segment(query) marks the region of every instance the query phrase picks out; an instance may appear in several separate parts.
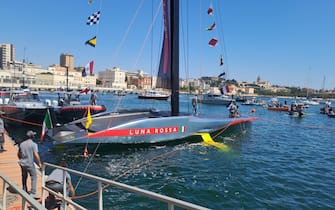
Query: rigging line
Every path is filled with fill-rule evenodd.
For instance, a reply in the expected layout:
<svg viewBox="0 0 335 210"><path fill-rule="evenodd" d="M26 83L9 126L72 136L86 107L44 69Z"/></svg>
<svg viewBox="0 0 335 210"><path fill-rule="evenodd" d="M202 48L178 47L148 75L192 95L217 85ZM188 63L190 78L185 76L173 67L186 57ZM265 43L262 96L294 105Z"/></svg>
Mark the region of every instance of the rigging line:
<svg viewBox="0 0 335 210"><path fill-rule="evenodd" d="M199 52L200 58L204 57L203 56L202 54L203 50L202 46L203 40L204 40L202 30L203 32L203 24L202 15L201 15L203 11L202 2L202 0L200 0L199 9L200 18L199 23L199 30L200 36L199 47L200 51L199 49L200 54ZM202 68L203 65L202 60L204 59L199 59L199 74L202 75L203 75L202 72L203 69ZM202 80L201 83L202 85ZM202 91L202 88L201 89Z"/></svg>
<svg viewBox="0 0 335 210"><path fill-rule="evenodd" d="M154 32L152 32L151 35L151 41L150 45L151 43L150 54L150 59L151 57L150 66L151 80L151 84L150 85L152 89L153 87L153 77L152 79L153 71L153 58L152 60L153 54L153 39L154 35L153 37L154 33L153 35ZM153 21L154 13L153 5L154 1L153 3L154 0L152 0L151 5L151 18L152 20L150 21Z"/></svg>
<svg viewBox="0 0 335 210"><path fill-rule="evenodd" d="M219 129L221 130L215 135L212 137L214 138L218 137L220 135L230 127L231 123L229 123L225 126L221 128L223 129Z"/></svg>
<svg viewBox="0 0 335 210"><path fill-rule="evenodd" d="M229 74L228 59L228 54L226 49L227 49L225 41L225 39L223 27L223 22L221 18L219 17L223 17L221 10L220 3L221 1L219 0L218 3L218 7L219 21L219 25L222 27L219 27L219 30L222 32L218 34L222 34L222 44L223 42L222 47L220 44L220 46L222 49L224 60L224 65L227 76L227 78L229 78Z"/></svg>
<svg viewBox="0 0 335 210"><path fill-rule="evenodd" d="M89 166L92 162L94 157L95 157L97 151L101 143L99 142L90 158L89 157L89 161L85 168L83 172L86 173L86 170L87 172ZM75 191L77 189L83 177L81 176L78 181L75 187ZM73 196L75 197L71 197L73 198L77 198L77 196Z"/></svg>
<svg viewBox="0 0 335 210"><path fill-rule="evenodd" d="M124 172L112 180L115 181L116 181L126 175L138 168L142 167L142 166L160 158L167 157L167 156L172 154L178 150L179 149L174 148L174 149L165 153L155 156L150 159L139 164L137 164L133 167ZM71 199L78 199L88 197L97 193L98 193L98 189L96 190L86 194L75 196L71 197ZM102 191L103 190L111 186L111 184L106 184L106 185L102 187ZM82 178L81 176L80 181ZM76 187L75 190L77 187L76 185Z"/></svg>
<svg viewBox="0 0 335 210"><path fill-rule="evenodd" d="M112 57L111 61L112 61L116 60L120 50L123 45L123 44L125 41L131 28L135 21L138 15L138 14L142 7L144 2L144 0L142 0L139 4L131 20L125 33L122 38L122 39L117 48L115 52Z"/></svg>
<svg viewBox="0 0 335 210"><path fill-rule="evenodd" d="M182 20L186 20L186 24L185 23L184 25L184 21L181 21L182 26L181 29L183 40L182 45L183 43L183 51L185 70L186 81L189 81L190 76L189 73L189 50L189 24L187 24L189 21L189 1L186 1L185 4L186 4L185 8L186 14L186 18L183 18L183 13L181 12L181 18ZM191 104L192 103L187 103L187 107L189 113L192 109ZM191 91L189 84L187 88L189 94ZM191 96L192 95L188 95L188 97L190 100ZM186 32L183 30L186 28ZM183 11L185 10L183 9L180 10ZM183 4L180 5L183 6ZM191 101L191 100L188 101L192 102ZM186 27L184 26L186 25Z"/></svg>
<svg viewBox="0 0 335 210"><path fill-rule="evenodd" d="M162 3L162 1L157 8L156 13L152 22L150 25L144 40L142 44L142 46L139 52L137 58L136 56L135 62L132 68L133 71L137 65L138 61L142 54L142 52L145 46L145 44L150 35L154 24L160 11L160 10Z"/></svg>

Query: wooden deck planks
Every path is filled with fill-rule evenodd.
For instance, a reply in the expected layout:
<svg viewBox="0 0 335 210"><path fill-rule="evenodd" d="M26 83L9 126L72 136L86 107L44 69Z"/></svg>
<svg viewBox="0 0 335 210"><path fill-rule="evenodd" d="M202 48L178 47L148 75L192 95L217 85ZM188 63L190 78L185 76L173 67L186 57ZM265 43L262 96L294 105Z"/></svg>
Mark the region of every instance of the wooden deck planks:
<svg viewBox="0 0 335 210"><path fill-rule="evenodd" d="M9 179L15 183L20 187L22 187L21 174L21 169L18 163L19 160L17 156L18 146L14 145L14 141L7 135L5 135L5 138L4 151L0 151L0 172L4 175ZM21 198L18 194L12 193L7 190L7 210L14 209L20 209L22 202ZM41 176L38 170L37 175L38 175L37 184L37 194L41 196ZM31 188L31 180L29 175L28 177L27 184L28 190L32 189ZM2 189L3 184L1 181L0 185L0 189ZM1 200L2 196L3 195L0 195ZM2 193L2 190L1 190L0 194Z"/></svg>

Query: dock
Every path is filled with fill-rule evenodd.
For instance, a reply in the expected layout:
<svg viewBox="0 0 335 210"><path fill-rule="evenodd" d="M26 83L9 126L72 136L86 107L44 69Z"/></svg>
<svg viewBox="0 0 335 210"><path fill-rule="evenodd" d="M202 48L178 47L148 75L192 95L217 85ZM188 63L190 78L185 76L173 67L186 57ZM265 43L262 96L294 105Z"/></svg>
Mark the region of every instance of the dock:
<svg viewBox="0 0 335 210"><path fill-rule="evenodd" d="M18 149L18 145L15 145L15 143L7 134L5 137L4 150L0 151L0 173L1 173L21 188L22 188L21 173L21 169L18 162L19 160L17 156ZM22 201L21 197L14 192L7 188L7 201L6 205L8 210L21 209ZM37 194L41 196L41 174L37 169ZM27 185L28 190L32 189L31 188L31 180L28 174ZM2 191L0 191L0 204L2 201ZM1 190L3 187L3 181L0 184Z"/></svg>

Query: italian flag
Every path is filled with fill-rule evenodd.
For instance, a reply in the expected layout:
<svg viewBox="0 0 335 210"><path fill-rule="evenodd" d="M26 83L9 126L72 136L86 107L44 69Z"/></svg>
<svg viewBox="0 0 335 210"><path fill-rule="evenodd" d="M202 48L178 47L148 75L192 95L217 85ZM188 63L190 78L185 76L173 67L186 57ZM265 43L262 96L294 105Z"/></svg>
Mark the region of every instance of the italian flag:
<svg viewBox="0 0 335 210"><path fill-rule="evenodd" d="M185 132L186 130L186 126L180 126L180 130L181 132Z"/></svg>
<svg viewBox="0 0 335 210"><path fill-rule="evenodd" d="M50 115L49 109L47 109L45 117L43 122L41 134L40 139L41 144L44 140L46 133L47 135L48 129L54 128L53 127Z"/></svg>

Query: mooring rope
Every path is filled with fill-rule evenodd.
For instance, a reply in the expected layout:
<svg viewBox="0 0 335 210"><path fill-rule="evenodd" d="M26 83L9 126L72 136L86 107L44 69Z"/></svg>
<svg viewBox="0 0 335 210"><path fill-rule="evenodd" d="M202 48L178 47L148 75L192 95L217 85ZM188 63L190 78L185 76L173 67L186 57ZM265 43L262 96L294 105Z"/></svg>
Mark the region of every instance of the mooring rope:
<svg viewBox="0 0 335 210"><path fill-rule="evenodd" d="M1 115L1 119L2 118L9 120L18 122L31 125L36 126L42 127L42 124L31 122L17 119L8 117L3 115Z"/></svg>

